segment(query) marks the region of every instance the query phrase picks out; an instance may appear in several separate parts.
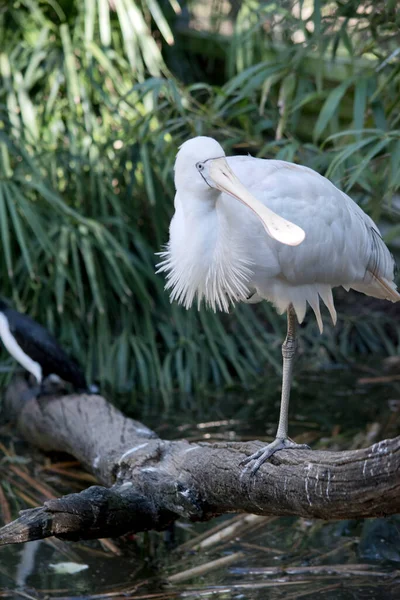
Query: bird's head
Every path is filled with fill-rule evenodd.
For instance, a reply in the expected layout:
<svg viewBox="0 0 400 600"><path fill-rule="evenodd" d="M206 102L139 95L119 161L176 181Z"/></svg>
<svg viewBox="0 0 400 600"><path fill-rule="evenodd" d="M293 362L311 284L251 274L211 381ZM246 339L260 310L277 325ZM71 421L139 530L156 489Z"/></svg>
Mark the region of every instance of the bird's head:
<svg viewBox="0 0 400 600"><path fill-rule="evenodd" d="M220 144L211 137L199 136L188 140L181 145L175 161L175 187L183 195L195 194L206 201L215 200L219 192L226 193L246 205L261 221L268 235L279 242L289 245L295 246L301 243L305 237L305 233L300 227L281 217L272 211L250 193L233 172L226 159L224 151Z"/></svg>
<svg viewBox="0 0 400 600"><path fill-rule="evenodd" d="M215 187L209 177L209 169L212 162L217 159L225 158L225 152L219 143L212 138L204 136L199 136L188 140L181 145L177 154L174 168L175 174L175 185L177 190L184 190L188 193L198 191L204 193Z"/></svg>

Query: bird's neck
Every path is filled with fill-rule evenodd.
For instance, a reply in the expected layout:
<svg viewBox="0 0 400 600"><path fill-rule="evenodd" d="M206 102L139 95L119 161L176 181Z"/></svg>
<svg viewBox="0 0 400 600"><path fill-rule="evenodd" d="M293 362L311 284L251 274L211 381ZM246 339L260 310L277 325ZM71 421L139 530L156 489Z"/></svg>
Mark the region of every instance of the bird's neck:
<svg viewBox="0 0 400 600"><path fill-rule="evenodd" d="M201 188L198 193L192 193L190 197L187 198L177 190L175 198L175 210L182 212L187 223L194 227L194 231L196 230L195 226L196 222L199 223L204 219L211 219L215 216L216 206L221 194L216 188L209 188L205 190Z"/></svg>
<svg viewBox="0 0 400 600"><path fill-rule="evenodd" d="M198 304L203 300L214 310L228 311L231 303L245 299L248 294L247 282L251 275L250 264L236 236L234 227L217 190L209 190L215 192L204 201L204 195L196 203L196 198L192 196L189 201L177 194L175 201L176 212L170 228L170 240L159 269L167 272L167 288L171 289L171 299L176 300L189 308L197 295Z"/></svg>

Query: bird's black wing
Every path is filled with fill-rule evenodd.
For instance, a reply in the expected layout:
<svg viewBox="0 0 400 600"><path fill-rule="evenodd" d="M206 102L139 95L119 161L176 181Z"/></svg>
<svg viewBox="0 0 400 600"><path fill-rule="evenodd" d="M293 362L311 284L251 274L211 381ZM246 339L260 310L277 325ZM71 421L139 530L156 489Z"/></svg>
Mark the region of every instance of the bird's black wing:
<svg viewBox="0 0 400 600"><path fill-rule="evenodd" d="M23 351L42 366L43 377L53 374L57 375L62 379L73 384L75 388L84 390L88 388L85 377L78 363L64 351L53 335L45 328L30 317L12 309L8 308L3 311L8 320L9 324L10 330Z"/></svg>

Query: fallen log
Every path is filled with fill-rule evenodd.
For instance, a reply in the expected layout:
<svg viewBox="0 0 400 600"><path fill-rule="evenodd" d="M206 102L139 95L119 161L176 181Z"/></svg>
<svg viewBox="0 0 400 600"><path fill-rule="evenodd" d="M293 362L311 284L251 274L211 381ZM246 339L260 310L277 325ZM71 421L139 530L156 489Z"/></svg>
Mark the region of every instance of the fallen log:
<svg viewBox="0 0 400 600"><path fill-rule="evenodd" d="M93 486L81 492L45 502L42 507L22 511L20 518L0 529L0 545L41 539L52 535L71 540L109 537L152 529L162 530L179 518L195 521L204 521L225 513L254 513L260 515L293 515L326 519L345 519L382 516L400 512L400 437L381 441L366 449L337 452L302 450L281 451L262 466L254 477L240 462L262 446L261 442L190 443L186 440L164 441L143 424L125 416L100 395L72 395L32 398L25 380L18 379L13 382L7 391L4 409L7 417L15 423L18 432L24 439L45 451L62 451L73 455L87 470L95 475L101 485Z"/></svg>

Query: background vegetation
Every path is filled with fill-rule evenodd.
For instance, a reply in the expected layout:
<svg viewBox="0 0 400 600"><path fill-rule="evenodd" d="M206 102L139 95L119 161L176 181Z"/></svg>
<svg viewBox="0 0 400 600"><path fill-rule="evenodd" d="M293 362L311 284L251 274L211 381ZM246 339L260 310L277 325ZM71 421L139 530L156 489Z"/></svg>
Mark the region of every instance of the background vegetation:
<svg viewBox="0 0 400 600"><path fill-rule="evenodd" d="M228 151L296 161L317 169L354 197L381 226L394 253L400 232L400 202L396 193L400 185L400 87L399 14L396 1L328 1L323 0L179 2L175 0L0 0L0 194L1 294L56 332L63 342L86 366L88 376L119 392L160 392L167 404L173 390L190 392L210 386L258 381L270 369L280 370L280 346L286 323L265 303L257 308L241 306L229 317L170 305L162 277L154 275L155 254L166 241L174 194L172 168L177 146L190 136L204 133L217 137ZM396 353L399 341L398 325L387 315L373 315L366 321L356 316L359 309L341 315L340 326L319 338L313 320L306 324L303 339L307 356L317 362L367 351Z"/></svg>

